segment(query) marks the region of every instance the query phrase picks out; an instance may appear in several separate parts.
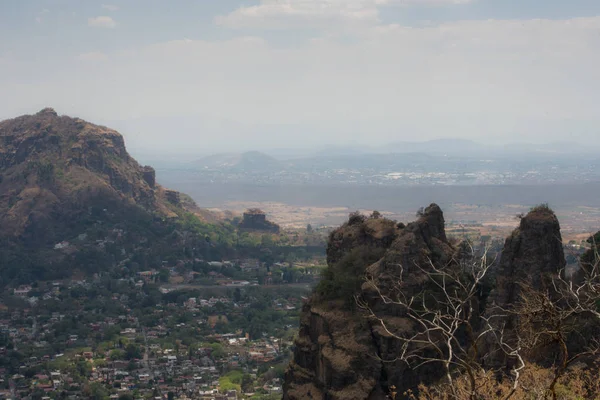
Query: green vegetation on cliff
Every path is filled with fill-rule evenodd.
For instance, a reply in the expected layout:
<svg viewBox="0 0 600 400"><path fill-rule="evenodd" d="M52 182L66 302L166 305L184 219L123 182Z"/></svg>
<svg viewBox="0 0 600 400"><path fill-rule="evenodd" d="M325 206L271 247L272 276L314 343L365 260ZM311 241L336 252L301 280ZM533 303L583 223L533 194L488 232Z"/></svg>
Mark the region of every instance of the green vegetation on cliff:
<svg viewBox="0 0 600 400"><path fill-rule="evenodd" d="M286 235L243 232L231 221L220 220L212 213L197 206L188 196L162 187L156 183L154 169L137 163L127 152L122 135L114 130L78 119L58 115L53 109L44 109L38 113L0 122L0 250L0 286L25 284L40 280L62 279L80 274L109 273L125 269L132 273L198 259L207 261L251 257L270 264L301 254ZM323 246L303 246L304 253L321 252Z"/></svg>
<svg viewBox="0 0 600 400"><path fill-rule="evenodd" d="M467 242L457 245L446 237L443 213L437 205L433 204L418 213L418 220L405 226L353 214L349 221L331 234L327 252L328 266L323 280L303 309L294 355L286 374L283 399L326 398L336 400L385 399L484 400L518 398L565 399L598 398L600 387L591 377L597 374L600 355L600 267L596 245L583 257L580 270L570 278L565 275L566 263L558 218L546 204L532 208L506 240L500 257L495 259L486 246Z"/></svg>

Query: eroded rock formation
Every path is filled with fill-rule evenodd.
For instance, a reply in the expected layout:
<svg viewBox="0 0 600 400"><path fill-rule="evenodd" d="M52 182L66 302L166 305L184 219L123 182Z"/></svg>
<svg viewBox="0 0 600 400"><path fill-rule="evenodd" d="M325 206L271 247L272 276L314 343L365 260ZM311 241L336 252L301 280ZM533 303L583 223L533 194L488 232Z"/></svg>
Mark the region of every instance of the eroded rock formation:
<svg viewBox="0 0 600 400"><path fill-rule="evenodd" d="M303 308L300 328L293 359L287 372L284 399L292 400L307 399L385 399L393 385L399 392L418 385L423 369L418 373L408 368L405 363L396 360L401 350L400 343L389 336L376 322L369 320L358 310L342 299L323 299L317 292ZM457 250L448 242L445 234L443 213L437 205L431 204L418 220L403 228L383 219L365 219L345 224L331 235L327 254L329 265L333 265L341 260L356 247L383 248L386 252L380 260L364 268L363 272L375 277L383 289L402 273L407 290L415 290L423 284L423 272L415 266L426 266L429 261L441 266L451 261ZM410 331L413 325L392 307L382 303L380 298L365 284L358 290L376 313L386 314L393 329ZM439 376L435 370L426 371L432 377Z"/></svg>
<svg viewBox="0 0 600 400"><path fill-rule="evenodd" d="M421 383L427 384L439 381L441 374L440 365L433 363L413 370L404 362L398 360L402 342L388 333L410 337L416 330L415 321L406 317L404 309L382 301L381 293L387 294L399 291L409 298L414 294L436 289L427 273L429 268L462 268L466 256L463 245L452 246L445 234L443 213L437 205L431 204L416 221L407 226L353 215L348 222L331 234L328 250L328 270L321 285L303 307L300 327L293 358L287 371L284 390L284 400L315 399L387 399L392 391L398 393L396 399L404 398L403 393L407 390L413 390ZM476 319L498 305L509 308L517 301L523 285L539 291L551 290L552 280L566 267L558 219L547 206L538 206L521 219L519 226L507 239L499 263L492 269L495 276L491 293L474 298L472 318ZM334 284L344 277L344 273L372 279L378 289L366 283L356 287L351 295ZM358 248L360 253L380 254L375 250L383 249L380 257L358 269L351 256ZM364 310L348 304L348 299L360 298L376 316L385 319L388 332L377 321L367 317ZM524 353L531 361L543 363L548 357L555 359L557 354L555 347L545 346L546 355L541 359L536 357L536 352ZM487 357L482 363L489 362L501 366L508 361L501 357L495 359ZM507 330L514 329L509 318L498 322L506 325ZM326 294L338 290L333 297Z"/></svg>
<svg viewBox="0 0 600 400"><path fill-rule="evenodd" d="M238 227L241 229L248 230L271 232L275 233L279 232L280 227L276 224L267 220L266 215L262 210L258 209L249 209L243 214L243 218Z"/></svg>
<svg viewBox="0 0 600 400"><path fill-rule="evenodd" d="M527 283L538 289L547 289L552 277L557 275L566 265L559 222L553 211L544 206L538 206L522 218L519 225L506 240L498 266L498 278L496 288L491 297L497 305L504 306L514 303L519 297L519 287L518 282Z"/></svg>
<svg viewBox="0 0 600 400"><path fill-rule="evenodd" d="M154 168L142 166L128 154L123 138L117 131L76 118L60 116L52 109L47 108L34 115L27 115L0 122L0 240L3 246L0 252L0 271L7 280L14 279L16 270L36 270L41 265L56 272L71 269L76 263L62 253L53 250L55 244L92 231L102 231L105 238L109 227L117 227L122 231L136 232L135 238L146 235L154 240L165 236L162 229L166 220L178 218L189 212L202 217L210 212L198 208L188 196L185 203L179 201L178 193L166 190L156 183ZM90 263L102 257L97 254ZM107 257L103 264L112 264ZM90 249L82 245L84 252ZM5 272L8 264L11 272Z"/></svg>

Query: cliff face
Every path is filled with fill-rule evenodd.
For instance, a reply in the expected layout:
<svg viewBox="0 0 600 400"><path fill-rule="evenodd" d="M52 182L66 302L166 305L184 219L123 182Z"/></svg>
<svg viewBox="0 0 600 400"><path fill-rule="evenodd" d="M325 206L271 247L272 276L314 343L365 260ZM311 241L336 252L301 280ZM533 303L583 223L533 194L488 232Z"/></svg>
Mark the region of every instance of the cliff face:
<svg viewBox="0 0 600 400"><path fill-rule="evenodd" d="M258 209L251 209L243 214L243 218L238 227L245 230L260 231L271 232L275 233L279 232L280 227L276 224L267 220L265 213Z"/></svg>
<svg viewBox="0 0 600 400"><path fill-rule="evenodd" d="M3 178L1 183L3 196L0 200L0 209L7 210L3 224L5 234L19 234L26 228L27 220L20 210L24 208L36 214L36 206L42 206L33 197L41 195L46 198L52 198L58 205L68 202L68 198L80 199L86 191L101 192L106 196L140 206L152 212L158 212L166 216L175 215L165 206L161 188L156 186L154 170L150 167L142 167L127 153L123 138L117 131L94 125L80 119L60 116L53 109L45 109L34 115L0 122L0 172ZM23 207L25 203L31 203L31 207Z"/></svg>
<svg viewBox="0 0 600 400"><path fill-rule="evenodd" d="M590 247L582 256L581 259L583 268L589 271L595 266L599 266L597 265L600 264L600 231L594 234L587 239L587 243L589 243ZM583 271L579 270L576 274L580 280Z"/></svg>
<svg viewBox="0 0 600 400"><path fill-rule="evenodd" d="M566 264L559 222L554 213L546 207L541 206L534 209L521 219L520 224L506 240L499 263L496 289L492 294L493 301L498 305L504 307L518 300L519 292L518 282L526 283L537 289L547 289L551 283L550 278L565 268Z"/></svg>
<svg viewBox="0 0 600 400"><path fill-rule="evenodd" d="M154 168L140 165L127 152L123 138L117 131L76 118L60 116L52 109L47 108L34 115L28 115L0 122L0 248L0 266L12 265L15 270L20 265L47 265L65 258L61 252L53 251L53 245L93 231L106 237L106 230L119 224L136 227L136 232L159 230L161 221L182 216L189 211L201 217L208 214L189 201L180 202L178 193L166 190L156 183Z"/></svg>
<svg viewBox="0 0 600 400"><path fill-rule="evenodd" d="M287 371L283 399L384 399L394 385L399 393L418 384L418 375L404 364L395 360L401 350L400 345L382 330L380 325L368 319L357 309L338 299L327 299L316 293L303 308L300 329L293 358ZM416 265L426 268L429 260L439 266L449 262L457 250L446 240L443 213L437 205L431 204L417 221L405 227L398 227L390 221L380 219L352 220L331 234L328 250L328 262L330 266L335 265L355 248L362 248L368 251L383 249L385 255L371 265L364 265L362 275L367 274L375 278L380 286L385 288L398 274L402 274L405 290L413 290L424 284L422 271ZM410 322L380 300L366 284L358 290L376 313L389 316L390 325L400 331L411 331ZM431 376L436 376L436 371L430 371Z"/></svg>
<svg viewBox="0 0 600 400"><path fill-rule="evenodd" d="M443 213L437 205L431 204L418 220L405 227L400 226L393 229L388 223L375 228L380 222L370 219L345 224L331 235L328 251L329 274L340 274L339 264L353 249L360 248L362 252L378 248L385 249L379 259L364 266L359 275L371 278L381 292L377 292L366 282L354 292L377 317L384 319L389 332L382 328L381 324L366 315L362 308L348 308L348 304L337 298L328 298L317 290L302 310L300 330L293 358L288 369L284 389L284 399L387 399L393 388L399 400L406 390L437 381L441 376L441 367L433 363L412 371L404 362L396 361L401 351L401 342L388 333L412 337L416 328L413 321L403 315L402 309L382 301L380 294L402 293L409 298L425 290L436 290L425 271L431 268L460 268L465 255L460 246L455 247L449 243L445 235ZM565 266L565 262L558 220L551 210L542 206L534 209L522 219L519 226L506 241L501 257L495 269L497 280L488 298L482 296L474 299L475 318L495 304L508 308L518 297L521 282L536 289L547 289L551 283L551 276L556 274ZM502 359L488 360L493 363L504 363ZM328 289L336 286L322 285ZM326 274L324 280L332 278Z"/></svg>

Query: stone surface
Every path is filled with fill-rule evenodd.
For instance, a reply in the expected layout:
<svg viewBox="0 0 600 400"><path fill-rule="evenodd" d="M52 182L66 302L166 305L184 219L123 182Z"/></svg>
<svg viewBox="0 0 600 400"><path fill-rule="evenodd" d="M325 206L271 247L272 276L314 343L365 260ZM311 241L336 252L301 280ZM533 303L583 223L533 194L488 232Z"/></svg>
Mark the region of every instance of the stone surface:
<svg viewBox="0 0 600 400"><path fill-rule="evenodd" d="M278 225L267 220L266 215L264 212L258 209L248 209L243 215L243 220L240 222L239 227L240 229L249 230L270 232L275 233L279 232L280 227Z"/></svg>
<svg viewBox="0 0 600 400"><path fill-rule="evenodd" d="M403 363L395 360L401 351L400 343L389 336L376 322L369 320L357 309L350 309L341 301L320 301L315 294L302 310L300 329L293 358L286 374L284 400L314 399L385 399L392 385L400 392L415 387L420 381L419 374L427 373L431 378L439 375L437 371L420 370L418 374ZM402 272L405 290L418 290L423 283L423 273L416 265L425 266L430 261L440 266L450 262L456 250L446 239L443 214L437 205L431 204L417 220L402 229L381 219L352 220L331 234L328 250L328 263L335 263L354 247L361 246L381 247L387 249L382 259L370 266L365 266L365 273L375 277L379 286L385 289L387 285L391 285L394 277ZM399 332L412 330L410 321L398 314L396 309L383 304L367 285L363 285L360 294L377 314L385 316L391 326Z"/></svg>
<svg viewBox="0 0 600 400"><path fill-rule="evenodd" d="M317 399L387 399L393 385L397 393L416 388L420 383L429 384L440 378L441 370L435 363L412 371L405 363L396 361L402 343L387 333L377 321L367 318L360 308L349 310L346 304L337 300L323 301L316 291L302 310L300 327L293 358L287 371L284 389L284 400ZM407 225L398 224L396 229L377 220L355 217L331 234L327 253L329 266L334 265L353 249L362 246L385 248L385 253L379 261L364 267L365 274L373 279L380 291L386 295L400 292L409 297L423 290L436 290L425 271L433 265L439 268L458 268L465 259L463 247L450 245L445 233L443 213L437 205L433 204L424 209L418 220ZM519 282L544 290L549 288L552 278L566 266L558 220L549 208L542 206L533 209L529 214L521 219L519 227L506 239L505 246L495 271L497 282L488 299L476 298L474 319L495 304L509 307L519 298ZM363 284L358 294L378 317L384 319L389 329L398 335L410 335L415 332L412 320L404 316L402 309L384 302L371 285ZM502 366L507 360L486 358L486 362ZM492 351L493 344L483 344ZM505 328L510 330L510 320Z"/></svg>
<svg viewBox="0 0 600 400"><path fill-rule="evenodd" d="M518 282L526 282L535 288L544 290L549 288L552 276L556 276L566 265L559 222L553 211L545 207L538 207L522 218L519 225L506 240L498 268L496 289L491 296L493 302L500 306L506 306L515 302L518 298L520 292Z"/></svg>
<svg viewBox="0 0 600 400"><path fill-rule="evenodd" d="M35 233L35 240L54 240L54 235L67 229L77 217L89 212L95 205L110 212L129 207L139 207L147 212L164 217L176 216L170 204L176 196L169 193L170 199L166 198L168 192L156 184L154 168L141 166L127 152L123 138L117 131L76 118L60 116L52 108L46 108L34 115L27 115L0 122L0 215L0 236L25 238L28 232Z"/></svg>

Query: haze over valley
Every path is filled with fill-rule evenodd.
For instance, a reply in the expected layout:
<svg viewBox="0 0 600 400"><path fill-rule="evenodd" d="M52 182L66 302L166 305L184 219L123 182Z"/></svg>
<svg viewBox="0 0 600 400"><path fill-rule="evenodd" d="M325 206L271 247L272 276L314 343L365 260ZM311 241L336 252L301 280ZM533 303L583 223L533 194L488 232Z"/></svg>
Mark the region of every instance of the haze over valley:
<svg viewBox="0 0 600 400"><path fill-rule="evenodd" d="M437 200L456 223L477 221L498 226L509 224L514 215L536 204L547 202L557 210L567 230L580 233L592 231L600 204L600 158L592 147L582 151L581 146L564 144L496 146L487 146L465 140L446 140L429 142L400 143L380 149L332 147L290 157L288 152L281 150L269 154L256 151L242 153L216 154L189 161L170 162L163 159L157 170L158 178L172 187L187 193L205 207L240 211L251 206L265 208L281 225L298 227L310 223L319 225L334 226L342 222L348 212L359 209L368 210L376 209L402 220L413 215L420 205Z"/></svg>
<svg viewBox="0 0 600 400"><path fill-rule="evenodd" d="M0 1L0 400L600 400L600 67L600 0L43 0Z"/></svg>

